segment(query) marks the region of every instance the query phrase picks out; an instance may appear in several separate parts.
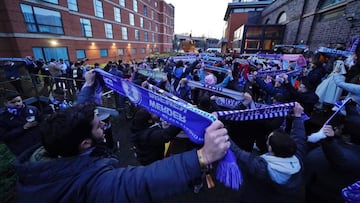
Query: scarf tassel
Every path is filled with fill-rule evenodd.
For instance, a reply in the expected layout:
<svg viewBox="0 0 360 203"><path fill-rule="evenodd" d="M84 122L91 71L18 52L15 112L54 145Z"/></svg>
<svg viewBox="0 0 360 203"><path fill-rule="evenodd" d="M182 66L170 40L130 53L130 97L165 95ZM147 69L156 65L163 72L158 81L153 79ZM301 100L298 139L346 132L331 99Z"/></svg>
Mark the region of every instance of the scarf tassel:
<svg viewBox="0 0 360 203"><path fill-rule="evenodd" d="M221 161L220 159L217 169L216 176L218 181L222 183L226 186L233 189L238 190L243 180L241 172L237 164L236 159L234 153L230 150L228 150L225 156Z"/></svg>

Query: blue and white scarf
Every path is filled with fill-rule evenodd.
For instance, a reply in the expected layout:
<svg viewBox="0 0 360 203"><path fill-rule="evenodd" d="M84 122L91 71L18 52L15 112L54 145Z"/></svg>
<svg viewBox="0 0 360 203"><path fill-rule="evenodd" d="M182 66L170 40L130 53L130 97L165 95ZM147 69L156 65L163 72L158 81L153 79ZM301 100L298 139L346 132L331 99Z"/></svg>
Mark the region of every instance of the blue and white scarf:
<svg viewBox="0 0 360 203"><path fill-rule="evenodd" d="M243 93L235 91L230 89L219 87L213 85L209 85L194 81L190 80L189 79L187 84L191 87L199 88L202 89L206 90L220 94L228 96L234 99L242 101L243 99Z"/></svg>
<svg viewBox="0 0 360 203"><path fill-rule="evenodd" d="M292 111L293 107L295 106L295 102L290 102L292 103L277 104L259 108L242 110L221 111L217 111L218 118L221 118L225 120L238 121L254 120L269 119L267 118L283 117L287 116L290 111Z"/></svg>
<svg viewBox="0 0 360 203"><path fill-rule="evenodd" d="M134 103L145 108L150 112L157 115L162 119L170 123L175 126L182 128L193 142L199 144L203 144L204 142L205 129L213 122L218 119L213 115L200 110L188 104L171 99L170 95L164 96L148 90L130 82L108 73L100 69L95 69L95 71L101 75L107 87L129 98ZM242 177L239 169L236 163L236 159L232 151L228 150L224 158L219 163L217 173L217 178L227 186L236 189L238 189L242 181Z"/></svg>
<svg viewBox="0 0 360 203"><path fill-rule="evenodd" d="M16 116L20 115L22 110L25 106L24 104L23 106L19 108L13 107L7 107L7 111L11 114Z"/></svg>

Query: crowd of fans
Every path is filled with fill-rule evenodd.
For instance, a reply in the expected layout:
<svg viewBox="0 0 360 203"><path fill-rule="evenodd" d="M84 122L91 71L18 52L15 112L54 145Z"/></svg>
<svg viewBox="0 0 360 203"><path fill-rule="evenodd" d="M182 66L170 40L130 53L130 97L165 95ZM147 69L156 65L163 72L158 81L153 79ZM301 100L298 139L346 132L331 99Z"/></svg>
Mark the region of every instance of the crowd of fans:
<svg viewBox="0 0 360 203"><path fill-rule="evenodd" d="M310 53L303 54L307 63L300 67L291 63L283 73L269 74L285 68L275 60L232 56L210 60L201 54L191 56L194 61L178 60L174 56L154 63L145 60L139 63L124 64L121 60L107 63L105 67L86 65L86 61L66 64L63 59L52 59L46 64L41 60L32 61L31 57L26 57L26 68L31 75L34 84L44 84L51 92L48 106L40 113L36 107L24 104L21 96L23 92L14 63L4 63L4 72L17 91L4 94L5 111L0 115L0 138L18 158L14 164L19 176L18 190L19 200L25 201L35 192L40 194L35 198L41 201L88 201L115 201L154 202L185 191L189 186L201 193L202 181L209 174L207 165L223 158L225 150L231 146L245 179L240 188L241 196L240 202L344 202L360 202L359 189L354 183L360 180L360 134L356 127L360 124L360 62L357 52L347 57L332 54ZM204 146L194 145L180 128L170 125L157 116L139 107L131 124L131 139L139 163L145 167L118 168L114 151L111 131L103 132L105 124L94 113L95 105L102 105L102 92L107 89L92 68L101 68L113 75L132 82L144 88L154 85L209 113L227 110L245 110L297 101L291 116L257 120L233 121L222 119L214 123L206 130ZM192 80L207 86L227 89L242 93L243 99L229 106L219 105L218 98L231 98L214 91L192 87ZM125 110L126 97L114 92L116 110L120 112ZM338 108L344 108L328 123L317 120L316 114L331 115ZM139 73L142 69L164 73L161 79ZM167 155L171 157L164 159L165 145L169 140L171 144ZM72 101L65 97L70 94L77 95L77 101ZM308 120L301 119L304 113L308 116ZM168 181L177 175L176 181ZM31 147L41 142L41 146ZM300 69L298 74L291 73Z"/></svg>

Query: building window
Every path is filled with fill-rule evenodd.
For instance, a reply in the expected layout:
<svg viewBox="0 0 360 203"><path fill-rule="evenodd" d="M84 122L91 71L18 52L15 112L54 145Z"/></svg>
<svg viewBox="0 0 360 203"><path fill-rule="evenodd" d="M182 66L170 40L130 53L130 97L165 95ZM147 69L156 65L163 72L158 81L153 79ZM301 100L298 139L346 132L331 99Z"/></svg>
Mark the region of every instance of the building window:
<svg viewBox="0 0 360 203"><path fill-rule="evenodd" d="M31 6L23 4L21 4L21 7L25 22L26 22L26 28L28 32L36 32L47 33L60 34L64 34L61 15L59 12Z"/></svg>
<svg viewBox="0 0 360 203"><path fill-rule="evenodd" d="M147 6L145 4L143 7L143 15L146 16L147 16Z"/></svg>
<svg viewBox="0 0 360 203"><path fill-rule="evenodd" d="M122 39L124 40L128 40L128 36L127 29L126 27L122 27Z"/></svg>
<svg viewBox="0 0 360 203"><path fill-rule="evenodd" d="M155 33L152 33L152 42L155 42Z"/></svg>
<svg viewBox="0 0 360 203"><path fill-rule="evenodd" d="M81 49L82 50L76 50L76 55L77 59L82 59L86 58L86 55L85 50Z"/></svg>
<svg viewBox="0 0 360 203"><path fill-rule="evenodd" d="M144 33L144 41L147 42L148 42L148 32L146 30Z"/></svg>
<svg viewBox="0 0 360 203"><path fill-rule="evenodd" d="M120 48L122 49L118 49L118 55L122 55L120 56L124 55L124 49Z"/></svg>
<svg viewBox="0 0 360 203"><path fill-rule="evenodd" d="M150 20L149 22L149 29L151 32L152 28L152 24Z"/></svg>
<svg viewBox="0 0 360 203"><path fill-rule="evenodd" d="M59 0L42 0L42 1L55 4L59 4L58 1Z"/></svg>
<svg viewBox="0 0 360 203"><path fill-rule="evenodd" d="M285 12L281 12L277 20L278 25L279 24L281 24L285 23L285 22L287 18L286 13Z"/></svg>
<svg viewBox="0 0 360 203"><path fill-rule="evenodd" d="M77 0L68 0L67 3L68 1L68 6L69 10L76 11L78 11Z"/></svg>
<svg viewBox="0 0 360 203"><path fill-rule="evenodd" d="M158 37L158 41L160 44L161 40L161 35L159 33Z"/></svg>
<svg viewBox="0 0 360 203"><path fill-rule="evenodd" d="M142 48L141 51L142 54L145 54L146 52L146 48Z"/></svg>
<svg viewBox="0 0 360 203"><path fill-rule="evenodd" d="M144 21L143 17L140 17L140 27L143 28L144 28Z"/></svg>
<svg viewBox="0 0 360 203"><path fill-rule="evenodd" d="M125 0L120 0L119 2L120 6L125 7L126 7L125 2Z"/></svg>
<svg viewBox="0 0 360 203"><path fill-rule="evenodd" d="M158 5L158 4L155 0L155 4L154 4L156 8Z"/></svg>
<svg viewBox="0 0 360 203"><path fill-rule="evenodd" d="M164 32L166 35L167 31L167 28L165 26L164 28Z"/></svg>
<svg viewBox="0 0 360 203"><path fill-rule="evenodd" d="M154 52L153 51L152 47L151 49L150 47L150 53Z"/></svg>
<svg viewBox="0 0 360 203"><path fill-rule="evenodd" d="M108 50L106 49L100 49L100 57L107 57L108 55Z"/></svg>
<svg viewBox="0 0 360 203"><path fill-rule="evenodd" d="M154 12L155 11L151 10L151 18L154 19Z"/></svg>
<svg viewBox="0 0 360 203"><path fill-rule="evenodd" d="M35 58L40 59L40 58L45 60L46 61L50 61L51 58L59 59L60 58L65 59L63 60L67 61L69 60L67 48L65 47L32 47L34 59Z"/></svg>
<svg viewBox="0 0 360 203"><path fill-rule="evenodd" d="M155 28L155 32L158 32L158 25L156 23Z"/></svg>
<svg viewBox="0 0 360 203"><path fill-rule="evenodd" d="M89 19L80 18L81 29L82 31L82 36L87 37L92 37L92 32L91 23Z"/></svg>
<svg viewBox="0 0 360 203"><path fill-rule="evenodd" d="M120 9L116 7L114 7L114 20L117 22L121 22L121 16Z"/></svg>
<svg viewBox="0 0 360 203"><path fill-rule="evenodd" d="M137 54L137 52L136 48L132 48L132 53L133 55Z"/></svg>
<svg viewBox="0 0 360 203"><path fill-rule="evenodd" d="M134 20L134 14L130 13L129 14L129 24L133 26L135 25Z"/></svg>
<svg viewBox="0 0 360 203"><path fill-rule="evenodd" d="M319 1L321 2L319 6L319 9L322 9L333 5L336 4L346 1L344 0L325 0L323 1Z"/></svg>
<svg viewBox="0 0 360 203"><path fill-rule="evenodd" d="M321 13L319 17L319 20L322 21L331 21L339 19L343 16L346 16L345 11L345 9L344 8L340 8L338 9L332 10L328 12Z"/></svg>
<svg viewBox="0 0 360 203"><path fill-rule="evenodd" d="M99 0L94 0L94 6L95 16L102 18L103 18L103 9L102 2Z"/></svg>
<svg viewBox="0 0 360 203"><path fill-rule="evenodd" d="M139 41L140 39L140 34L139 30L135 30L135 40Z"/></svg>
<svg viewBox="0 0 360 203"><path fill-rule="evenodd" d="M136 12L138 12L138 7L137 0L133 0L133 10Z"/></svg>
<svg viewBox="0 0 360 203"><path fill-rule="evenodd" d="M105 25L105 30L106 38L111 38L112 40L113 36L112 25L108 23L103 24Z"/></svg>

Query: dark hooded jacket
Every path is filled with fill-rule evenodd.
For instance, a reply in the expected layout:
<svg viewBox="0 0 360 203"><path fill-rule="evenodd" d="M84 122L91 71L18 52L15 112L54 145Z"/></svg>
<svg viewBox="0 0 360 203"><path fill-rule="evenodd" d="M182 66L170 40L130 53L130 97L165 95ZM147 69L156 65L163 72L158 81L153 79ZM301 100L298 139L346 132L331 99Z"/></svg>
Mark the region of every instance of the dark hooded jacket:
<svg viewBox="0 0 360 203"><path fill-rule="evenodd" d="M170 141L170 139L175 137L182 129L171 125L167 128L163 129L159 123L153 123L151 124L147 121L151 119L151 114L144 109L140 109L136 114L131 126L131 130L133 134L131 136L131 140L134 145L136 149L136 153L138 161L143 165L147 165L156 161L164 158L165 143Z"/></svg>
<svg viewBox="0 0 360 203"><path fill-rule="evenodd" d="M294 118L292 130L290 134L296 143L297 149L295 156L299 161L301 170L296 173L279 173L283 175L288 175L288 180L284 183L277 183L271 175L271 171L275 171L270 169L269 164L264 158L245 151L232 144L231 148L236 156L243 173L244 181L241 188L242 198L241 202L248 203L261 203L274 202L278 203L285 202L283 203L294 202L296 200L301 201L298 196L303 179L303 161L306 151L306 139L303 121L299 118Z"/></svg>
<svg viewBox="0 0 360 203"><path fill-rule="evenodd" d="M188 189L188 185L196 178L201 176L200 166L198 161L197 154L195 150L172 156L160 162L156 162L146 167L130 167L120 168L118 159L112 157L94 156L93 153L86 153L76 156L64 158L48 158L44 149L37 146L25 152L13 163L18 176L17 193L19 202L55 202L139 202L143 203L148 202L158 202L168 197L184 192Z"/></svg>

